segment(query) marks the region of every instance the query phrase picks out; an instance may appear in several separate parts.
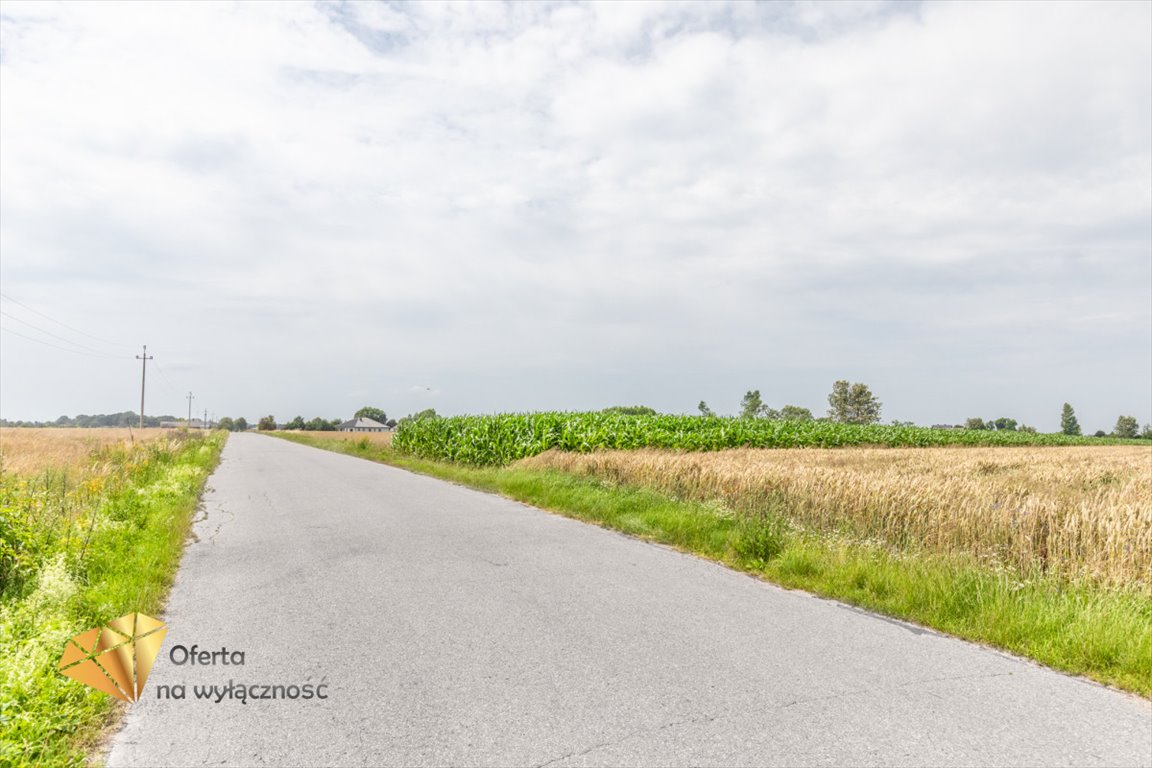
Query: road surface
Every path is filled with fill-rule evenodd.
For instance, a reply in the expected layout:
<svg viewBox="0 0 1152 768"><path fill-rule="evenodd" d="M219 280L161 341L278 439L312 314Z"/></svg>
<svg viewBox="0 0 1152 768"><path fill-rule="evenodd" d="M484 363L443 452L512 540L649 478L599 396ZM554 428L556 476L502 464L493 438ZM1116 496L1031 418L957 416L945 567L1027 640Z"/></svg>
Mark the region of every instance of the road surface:
<svg viewBox="0 0 1152 768"><path fill-rule="evenodd" d="M146 688L110 745L109 765L428 765L557 766L598 765L939 765L1152 765L1152 704L1000 653L831 602L783 590L702 560L492 496L399 470L262 436L242 433L230 438L181 565L167 611L168 635Z"/></svg>

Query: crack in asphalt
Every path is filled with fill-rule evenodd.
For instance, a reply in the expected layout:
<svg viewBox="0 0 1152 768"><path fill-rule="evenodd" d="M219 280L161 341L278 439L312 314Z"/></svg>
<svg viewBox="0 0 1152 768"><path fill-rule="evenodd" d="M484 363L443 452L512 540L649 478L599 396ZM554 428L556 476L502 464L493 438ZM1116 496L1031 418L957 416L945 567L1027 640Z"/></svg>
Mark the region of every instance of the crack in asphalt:
<svg viewBox="0 0 1152 768"><path fill-rule="evenodd" d="M620 738L610 740L588 747L582 750L570 752L535 765L533 768L544 768L564 760L584 756L601 749L623 743L646 735L659 733L668 729L684 725L698 723L712 723L718 718L709 714L701 717L688 718L667 723L651 728L638 729Z"/></svg>
<svg viewBox="0 0 1152 768"><path fill-rule="evenodd" d="M220 503L216 503L215 507L217 512L227 515L227 519L221 519L206 539L211 543L215 544L215 539L225 524L235 519L235 514L226 508ZM190 536L194 543L200 543L202 540L200 536L196 531L196 527L202 523L207 522L210 516L207 505L202 503L198 509L202 514L193 519L190 528Z"/></svg>

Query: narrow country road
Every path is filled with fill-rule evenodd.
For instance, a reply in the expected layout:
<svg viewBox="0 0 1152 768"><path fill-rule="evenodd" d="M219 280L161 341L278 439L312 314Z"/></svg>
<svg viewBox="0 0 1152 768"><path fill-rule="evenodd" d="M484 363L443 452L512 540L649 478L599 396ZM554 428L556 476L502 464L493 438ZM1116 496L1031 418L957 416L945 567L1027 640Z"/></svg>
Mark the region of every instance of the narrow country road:
<svg viewBox="0 0 1152 768"><path fill-rule="evenodd" d="M176 580L166 616L169 632L146 688L110 745L109 765L671 766L922 765L1152 765L1152 704L979 647L803 594L788 592L705 561L495 497L395 469L258 435L231 436ZM319 686L326 698L303 699L302 685ZM230 655L189 656L196 651L228 651Z"/></svg>

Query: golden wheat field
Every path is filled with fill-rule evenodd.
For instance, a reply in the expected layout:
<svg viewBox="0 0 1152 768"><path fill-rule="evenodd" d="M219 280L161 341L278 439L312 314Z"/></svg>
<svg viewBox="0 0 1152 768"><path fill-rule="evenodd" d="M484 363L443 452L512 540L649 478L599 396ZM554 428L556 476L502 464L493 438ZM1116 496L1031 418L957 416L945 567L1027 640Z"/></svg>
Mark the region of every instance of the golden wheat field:
<svg viewBox="0 0 1152 768"><path fill-rule="evenodd" d="M1098 447L731 450L711 453L681 453L655 450L611 451L588 454L549 452L520 462L520 466L551 469L653 488L684 499L721 501L738 514L762 514L768 510L783 515L796 527L871 539L899 548L974 555L985 562L1007 566L1022 574L1041 572L1152 591L1152 446L1104 446Z"/></svg>
<svg viewBox="0 0 1152 768"><path fill-rule="evenodd" d="M92 454L100 449L155 441L169 437L171 430L161 429L98 428L0 428L0 471L17 475L33 474L47 470L80 470L88 467Z"/></svg>

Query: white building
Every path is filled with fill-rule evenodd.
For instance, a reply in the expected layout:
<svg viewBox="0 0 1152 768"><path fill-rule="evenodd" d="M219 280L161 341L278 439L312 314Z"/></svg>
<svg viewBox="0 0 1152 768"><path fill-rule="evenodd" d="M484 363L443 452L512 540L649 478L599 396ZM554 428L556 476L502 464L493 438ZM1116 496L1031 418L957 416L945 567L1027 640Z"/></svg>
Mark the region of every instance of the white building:
<svg viewBox="0 0 1152 768"><path fill-rule="evenodd" d="M358 417L351 420L344 422L340 425L340 431L347 432L385 432L390 430L386 425L367 417Z"/></svg>

